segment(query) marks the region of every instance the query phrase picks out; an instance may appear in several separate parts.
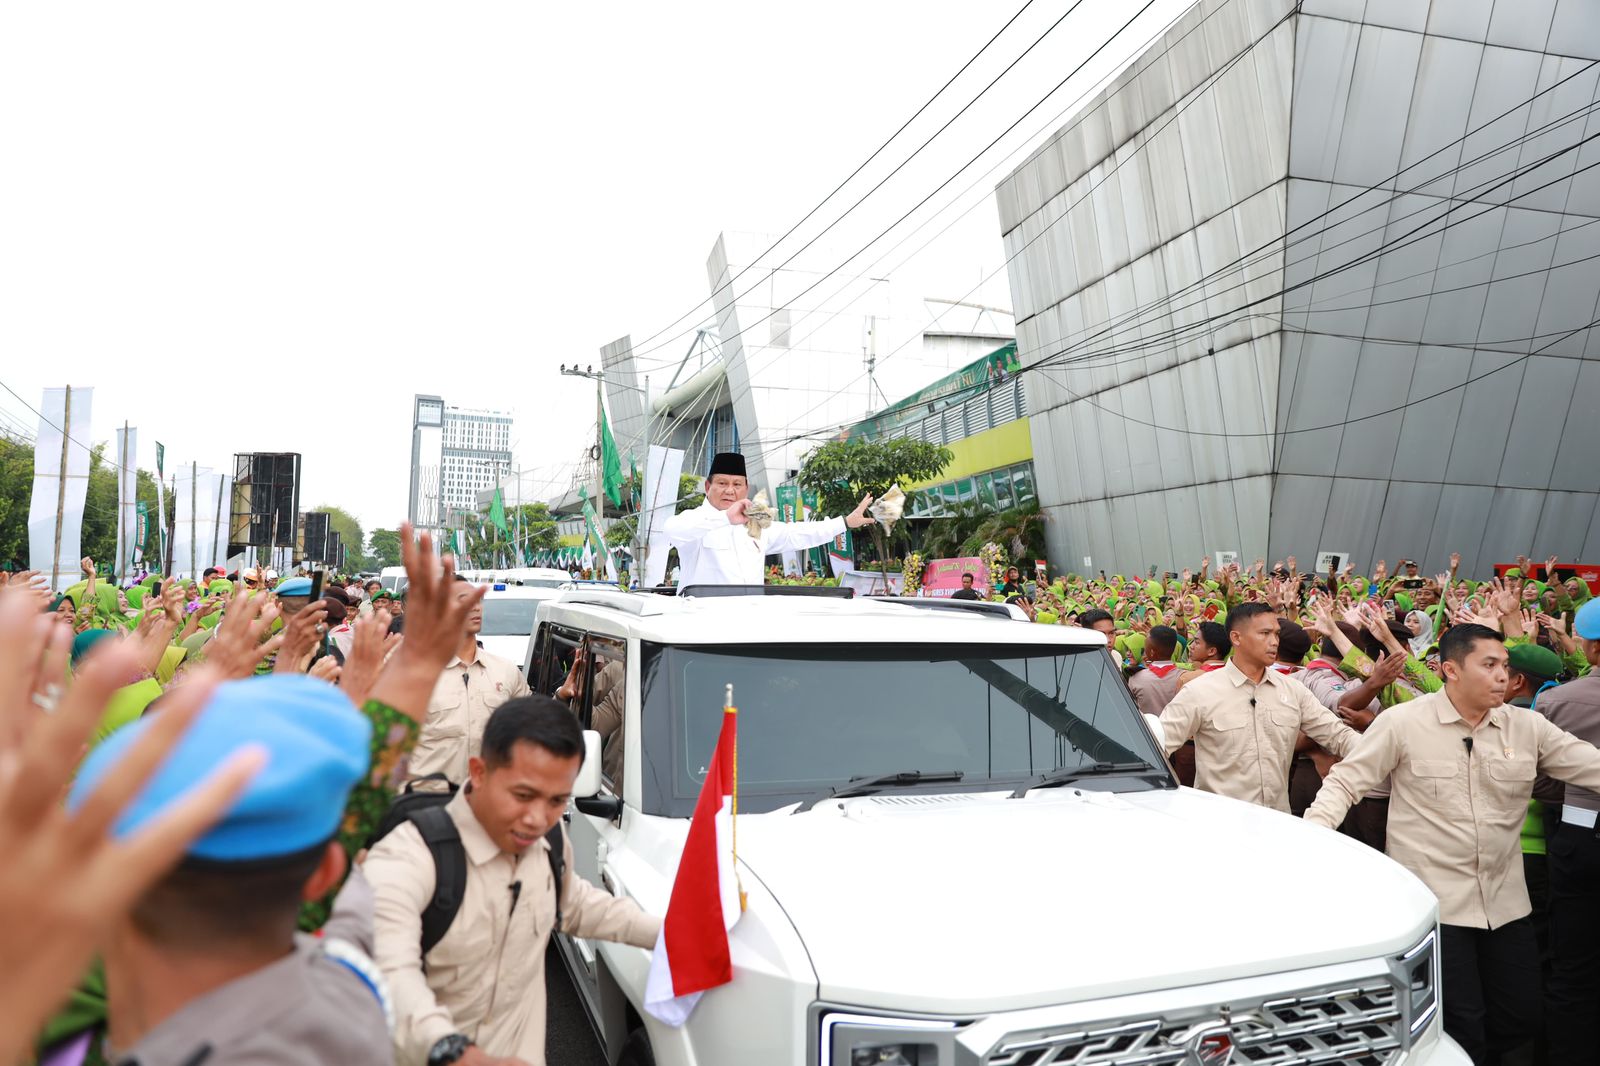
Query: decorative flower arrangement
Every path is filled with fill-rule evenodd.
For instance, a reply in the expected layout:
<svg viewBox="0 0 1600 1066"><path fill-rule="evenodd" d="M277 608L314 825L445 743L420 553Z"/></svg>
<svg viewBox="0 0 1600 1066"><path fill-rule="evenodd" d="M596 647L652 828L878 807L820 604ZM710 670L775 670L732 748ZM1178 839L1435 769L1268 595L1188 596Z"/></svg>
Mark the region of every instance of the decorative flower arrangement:
<svg viewBox="0 0 1600 1066"><path fill-rule="evenodd" d="M906 557L902 568L903 580L902 596L916 596L920 590L920 579L924 564L921 552L910 552Z"/></svg>
<svg viewBox="0 0 1600 1066"><path fill-rule="evenodd" d="M992 590L998 588L1004 583L1006 570L1008 566L1008 558L1003 548L992 542L988 542L981 547L978 554L988 568L989 576L989 583Z"/></svg>

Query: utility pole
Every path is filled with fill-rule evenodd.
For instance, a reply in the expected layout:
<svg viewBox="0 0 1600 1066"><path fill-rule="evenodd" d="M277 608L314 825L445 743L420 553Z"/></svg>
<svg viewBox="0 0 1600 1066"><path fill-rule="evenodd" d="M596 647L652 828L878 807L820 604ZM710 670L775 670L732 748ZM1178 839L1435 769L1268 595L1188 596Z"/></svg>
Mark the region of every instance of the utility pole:
<svg viewBox="0 0 1600 1066"><path fill-rule="evenodd" d="M191 461L191 526L189 539L190 547L190 580L198 580L199 574L197 568L197 520L196 510L197 506L197 461Z"/></svg>
<svg viewBox="0 0 1600 1066"><path fill-rule="evenodd" d="M594 481L592 498L597 509L597 517L603 517L604 504L603 487L604 452L602 424L603 424L603 388L604 376L603 371L596 371L590 366L581 369L576 366L569 368L562 363L560 370L562 375L594 379L596 386L596 433ZM604 550L604 545L598 545L597 550Z"/></svg>

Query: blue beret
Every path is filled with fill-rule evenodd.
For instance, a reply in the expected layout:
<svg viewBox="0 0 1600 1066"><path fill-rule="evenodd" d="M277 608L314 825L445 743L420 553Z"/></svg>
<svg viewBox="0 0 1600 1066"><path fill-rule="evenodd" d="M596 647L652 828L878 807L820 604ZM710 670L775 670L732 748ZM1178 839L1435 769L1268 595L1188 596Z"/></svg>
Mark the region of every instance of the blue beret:
<svg viewBox="0 0 1600 1066"><path fill-rule="evenodd" d="M118 818L112 830L119 839L137 830L243 746L254 745L266 750L267 760L228 813L188 849L191 857L224 862L274 858L307 849L330 839L341 822L351 788L369 769L371 724L336 687L304 675L269 675L221 685L152 779ZM88 757L69 794L69 808L75 810L151 724L146 718L115 733Z"/></svg>
<svg viewBox="0 0 1600 1066"><path fill-rule="evenodd" d="M1600 599L1591 599L1580 607L1576 613L1574 620L1574 629L1578 637L1590 640L1600 640Z"/></svg>
<svg viewBox="0 0 1600 1066"><path fill-rule="evenodd" d="M279 582L273 591L280 596L309 596L312 589L312 582L310 578L302 576L288 578Z"/></svg>

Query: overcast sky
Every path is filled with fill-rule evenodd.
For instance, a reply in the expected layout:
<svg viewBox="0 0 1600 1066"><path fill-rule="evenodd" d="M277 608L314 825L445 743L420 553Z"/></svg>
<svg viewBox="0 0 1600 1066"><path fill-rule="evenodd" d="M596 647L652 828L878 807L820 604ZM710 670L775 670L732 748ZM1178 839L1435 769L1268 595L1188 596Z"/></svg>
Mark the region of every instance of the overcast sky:
<svg viewBox="0 0 1600 1066"><path fill-rule="evenodd" d="M0 418L35 426L42 387L94 386L94 441L127 419L140 429L141 465L153 466L153 440L166 443L168 461L227 467L237 450L304 453L303 506L341 505L371 527L396 525L406 512L412 394L435 392L454 405L513 411L518 461L559 482L592 433L592 385L557 374L559 363L599 362L598 347L629 332L667 372L707 313L705 261L720 230L782 234L927 100L1020 6L937 0L547 4L521 3L7 4L0 23L0 383ZM1132 0L1087 0L1021 62L1015 58L1070 6L1070 0L1035 0L998 42L868 169L768 259L774 265L827 225L1009 65L1013 67L971 110L792 265L829 271L932 191L1034 104L1139 9ZM1089 66L910 219L847 269L895 279L897 329L926 326L925 295L1011 306L991 191L1071 104L1188 5L1159 0ZM909 366L886 385L892 396L921 384Z"/></svg>

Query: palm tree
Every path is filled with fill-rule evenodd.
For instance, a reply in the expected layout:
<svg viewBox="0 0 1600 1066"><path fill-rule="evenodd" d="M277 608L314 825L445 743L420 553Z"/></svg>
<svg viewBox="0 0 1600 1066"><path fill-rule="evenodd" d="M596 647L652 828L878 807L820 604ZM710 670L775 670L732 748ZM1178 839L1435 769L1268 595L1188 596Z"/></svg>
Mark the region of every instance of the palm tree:
<svg viewBox="0 0 1600 1066"><path fill-rule="evenodd" d="M985 516L962 547L970 554L975 554L984 543L994 542L1005 549L1013 561L1043 558L1046 552L1044 524L1048 519L1035 499L999 513Z"/></svg>
<svg viewBox="0 0 1600 1066"><path fill-rule="evenodd" d="M966 544L989 516L978 504L971 503L958 506L953 514L945 517L933 519L929 524L924 541L922 552L927 559L950 558L972 553L966 550Z"/></svg>

